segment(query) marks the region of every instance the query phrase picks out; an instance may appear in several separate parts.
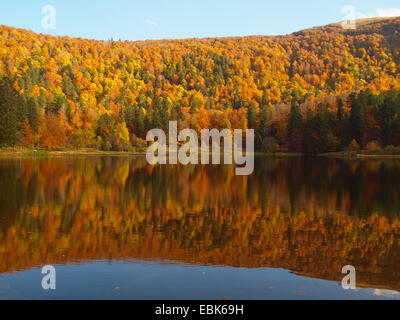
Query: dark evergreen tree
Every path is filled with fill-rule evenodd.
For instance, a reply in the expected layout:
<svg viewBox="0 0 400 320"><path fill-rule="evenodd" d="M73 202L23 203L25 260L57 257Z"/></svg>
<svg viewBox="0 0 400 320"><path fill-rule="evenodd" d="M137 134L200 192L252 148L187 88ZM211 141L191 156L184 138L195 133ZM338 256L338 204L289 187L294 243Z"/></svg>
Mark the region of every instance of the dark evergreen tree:
<svg viewBox="0 0 400 320"><path fill-rule="evenodd" d="M17 142L17 135L19 128L20 124L18 120L18 111L23 103L22 99L17 95L8 79L4 78L0 80L0 146L14 146Z"/></svg>
<svg viewBox="0 0 400 320"><path fill-rule="evenodd" d="M299 106L294 102L293 101L290 112L288 116L287 133L287 134L289 138L293 133L295 128L296 129L300 129L302 126L302 117Z"/></svg>
<svg viewBox="0 0 400 320"><path fill-rule="evenodd" d="M27 106L28 120L31 127L34 131L36 131L38 126L39 110L39 106L38 101L36 97L32 97L28 99Z"/></svg>
<svg viewBox="0 0 400 320"><path fill-rule="evenodd" d="M257 113L256 108L254 104L255 103L250 103L249 107L248 108L247 114L248 122L248 128L251 129L255 129Z"/></svg>
<svg viewBox="0 0 400 320"><path fill-rule="evenodd" d="M364 140L365 126L366 128L365 121L365 115L367 107L367 102L365 94L361 93L358 95L352 95L352 99L350 117L349 121L352 139L355 139L360 146L364 146Z"/></svg>
<svg viewBox="0 0 400 320"><path fill-rule="evenodd" d="M260 148L262 145L263 141L268 135L268 110L266 106L262 106L260 110L260 121L256 136L256 148Z"/></svg>

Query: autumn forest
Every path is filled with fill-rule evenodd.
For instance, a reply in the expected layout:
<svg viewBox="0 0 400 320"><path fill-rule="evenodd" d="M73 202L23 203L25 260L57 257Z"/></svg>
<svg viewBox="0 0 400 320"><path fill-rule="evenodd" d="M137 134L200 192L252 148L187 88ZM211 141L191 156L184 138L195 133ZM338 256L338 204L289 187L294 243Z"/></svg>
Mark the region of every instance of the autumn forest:
<svg viewBox="0 0 400 320"><path fill-rule="evenodd" d="M122 151L143 150L147 131L154 128L168 129L168 120L179 120L179 128L192 128L198 131L205 128L255 129L257 149L265 152L288 151L307 153L321 153L347 150L396 151L400 143L400 18L372 20L358 25L357 30L344 30L339 23L315 28L284 36L256 36L252 37L147 41L101 41L44 35L0 25L0 147L16 146L53 150L91 148Z"/></svg>

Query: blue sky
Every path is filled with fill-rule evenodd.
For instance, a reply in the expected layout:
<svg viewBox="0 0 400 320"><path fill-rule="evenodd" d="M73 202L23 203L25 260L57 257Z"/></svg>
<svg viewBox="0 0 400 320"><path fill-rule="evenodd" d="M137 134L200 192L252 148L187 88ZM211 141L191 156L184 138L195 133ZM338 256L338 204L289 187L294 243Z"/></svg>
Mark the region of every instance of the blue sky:
<svg viewBox="0 0 400 320"><path fill-rule="evenodd" d="M151 39L233 36L285 34L307 28L344 20L346 16L342 11L343 6L350 5L355 8L357 17L395 15L400 15L400 0L301 0L167 0L67 0L13 0L11 1L2 1L0 12L0 24L29 29L36 32L87 38L102 39L142 40ZM52 5L56 10L56 30L42 29L42 20L45 15L41 13L44 5Z"/></svg>

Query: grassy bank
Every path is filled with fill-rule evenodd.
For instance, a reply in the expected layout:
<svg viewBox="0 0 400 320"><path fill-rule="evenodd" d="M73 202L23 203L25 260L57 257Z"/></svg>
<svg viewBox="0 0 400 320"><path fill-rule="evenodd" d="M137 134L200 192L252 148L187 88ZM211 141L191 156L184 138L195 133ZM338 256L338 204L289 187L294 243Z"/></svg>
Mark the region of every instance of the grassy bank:
<svg viewBox="0 0 400 320"><path fill-rule="evenodd" d="M22 148L0 148L0 157L3 156L47 156L60 155L58 156L67 155L144 155L147 153L144 151L104 151L96 149L89 149L67 150L37 150ZM255 152L254 155L257 156L282 157L295 157L302 156L302 153L279 152L275 153ZM221 150L221 155L224 155L223 150Z"/></svg>
<svg viewBox="0 0 400 320"><path fill-rule="evenodd" d="M0 148L0 157L26 156L29 157L66 156L81 155L105 155L114 156L145 155L146 151L104 151L96 149L60 150L36 150L14 147L16 148ZM400 152L398 153L397 148L393 150L367 151L350 151L334 152L319 154L316 156L320 157L350 159L400 159ZM305 155L301 153L285 152L267 153L263 152L255 152L254 156L279 157L300 157Z"/></svg>
<svg viewBox="0 0 400 320"><path fill-rule="evenodd" d="M345 151L341 152L334 152L330 153L320 154L317 156L324 157L332 158L351 159L400 159L400 154L390 154L382 152L378 152L358 151Z"/></svg>
<svg viewBox="0 0 400 320"><path fill-rule="evenodd" d="M94 149L65 150L35 150L23 148L2 148L0 151L0 156L6 157L15 156L32 156L39 157L54 156L77 155L109 155L113 156L120 155L144 155L146 152L133 151L129 152L119 151L105 151Z"/></svg>
<svg viewBox="0 0 400 320"><path fill-rule="evenodd" d="M305 155L301 153L289 152L279 152L273 153L261 152L257 152L257 151L253 154L256 156L260 156L277 157L300 157Z"/></svg>

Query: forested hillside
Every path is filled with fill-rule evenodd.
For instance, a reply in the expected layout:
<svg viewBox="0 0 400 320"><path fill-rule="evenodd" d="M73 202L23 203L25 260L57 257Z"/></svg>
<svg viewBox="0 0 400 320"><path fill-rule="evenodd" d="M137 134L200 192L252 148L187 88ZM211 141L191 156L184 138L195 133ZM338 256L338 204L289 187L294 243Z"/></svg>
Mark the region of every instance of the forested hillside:
<svg viewBox="0 0 400 320"><path fill-rule="evenodd" d="M150 128L161 128L167 130L169 120L178 119L180 128L255 128L257 149L267 151L286 150L312 153L363 148L378 150L383 147L400 144L400 17L387 19L362 21L356 30L345 30L338 24L306 30L285 36L261 36L234 38L171 40L130 42L126 41L101 41L49 36L0 25L0 146L20 146L49 149L78 148L97 148L105 150L130 150L135 147L143 147L143 139Z"/></svg>

